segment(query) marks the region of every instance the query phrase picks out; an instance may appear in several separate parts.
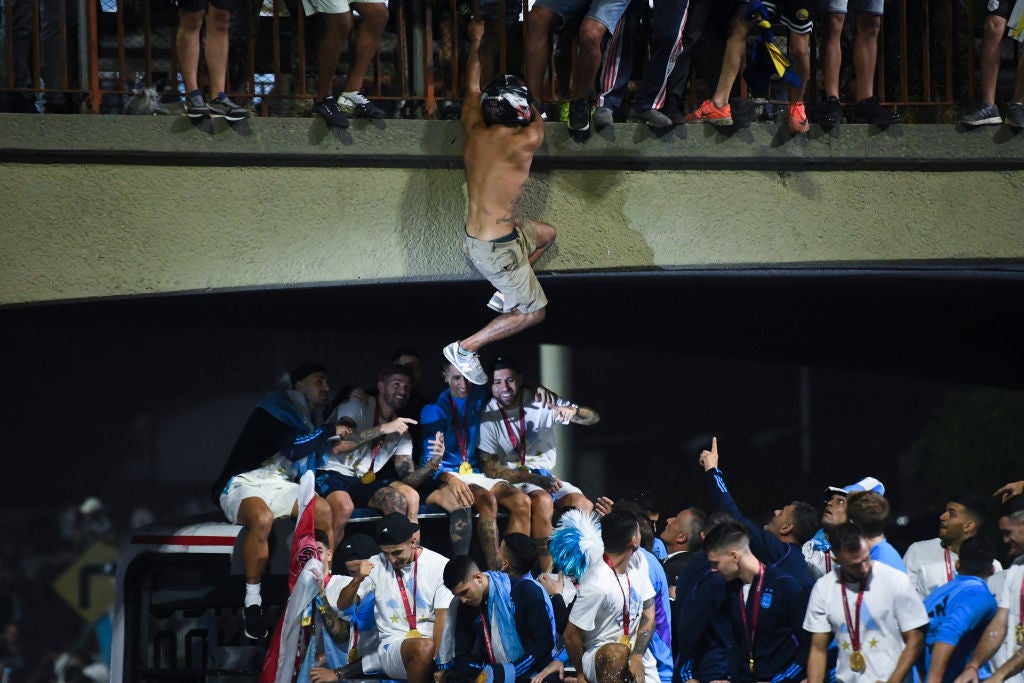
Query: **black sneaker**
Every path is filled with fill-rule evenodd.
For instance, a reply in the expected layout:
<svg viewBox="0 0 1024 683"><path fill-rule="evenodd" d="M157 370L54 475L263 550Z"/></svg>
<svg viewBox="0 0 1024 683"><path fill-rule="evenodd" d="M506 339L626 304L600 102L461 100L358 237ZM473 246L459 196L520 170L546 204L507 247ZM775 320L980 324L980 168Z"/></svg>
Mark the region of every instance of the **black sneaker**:
<svg viewBox="0 0 1024 683"><path fill-rule="evenodd" d="M581 133L588 132L590 128L591 118L591 112L589 98L583 97L571 101L569 109L568 128L571 133Z"/></svg>
<svg viewBox="0 0 1024 683"><path fill-rule="evenodd" d="M229 121L239 121L249 117L249 111L230 100L227 96L222 96L212 100L208 104L209 109L212 116L224 118Z"/></svg>
<svg viewBox="0 0 1024 683"><path fill-rule="evenodd" d="M184 112L187 117L191 119L199 119L211 116L211 111L204 98L200 92L196 91L195 93L186 95L184 106Z"/></svg>
<svg viewBox="0 0 1024 683"><path fill-rule="evenodd" d="M848 117L852 123L867 123L875 126L882 127L898 122L902 118L900 114L888 110L881 106L876 97L871 97L854 104Z"/></svg>
<svg viewBox="0 0 1024 683"><path fill-rule="evenodd" d="M312 108L312 113L321 117L329 127L342 128L347 128L350 124L348 117L340 109L336 99L332 96L328 96L319 102L315 102Z"/></svg>
<svg viewBox="0 0 1024 683"><path fill-rule="evenodd" d="M1006 109L1007 115L1006 113L1005 123L1012 128L1017 129L1024 129L1024 103L1019 102L1015 102L1008 105Z"/></svg>
<svg viewBox="0 0 1024 683"><path fill-rule="evenodd" d="M842 107L838 98L834 96L830 96L825 103L822 112L822 125L831 128L838 126L842 118Z"/></svg>
<svg viewBox="0 0 1024 683"><path fill-rule="evenodd" d="M338 101L338 107L345 113L357 118L380 119L385 118L385 112L376 106L359 92L353 92L351 93L343 93Z"/></svg>
<svg viewBox="0 0 1024 683"><path fill-rule="evenodd" d="M669 96L661 110L672 122L675 125L683 125L685 122L685 114L680 107L678 98L673 96Z"/></svg>
<svg viewBox="0 0 1024 683"><path fill-rule="evenodd" d="M244 632L247 637L254 640L259 640L265 638L268 633L268 628L263 613L261 605L251 605L244 608L243 617Z"/></svg>

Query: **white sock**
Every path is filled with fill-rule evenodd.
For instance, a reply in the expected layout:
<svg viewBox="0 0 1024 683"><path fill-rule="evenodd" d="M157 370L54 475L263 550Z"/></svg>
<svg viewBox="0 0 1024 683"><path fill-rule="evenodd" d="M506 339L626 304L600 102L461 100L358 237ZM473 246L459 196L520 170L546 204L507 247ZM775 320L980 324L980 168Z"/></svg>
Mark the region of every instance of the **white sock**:
<svg viewBox="0 0 1024 683"><path fill-rule="evenodd" d="M262 605L261 590L261 583L250 584L252 583L246 583L246 592L244 602L244 607L248 607L252 605Z"/></svg>

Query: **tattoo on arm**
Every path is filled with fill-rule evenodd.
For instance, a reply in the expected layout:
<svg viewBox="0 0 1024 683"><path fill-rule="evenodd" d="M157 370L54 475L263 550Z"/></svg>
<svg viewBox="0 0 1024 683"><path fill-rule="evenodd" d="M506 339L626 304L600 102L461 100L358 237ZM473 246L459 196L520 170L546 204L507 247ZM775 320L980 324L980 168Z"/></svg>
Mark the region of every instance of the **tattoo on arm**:
<svg viewBox="0 0 1024 683"><path fill-rule="evenodd" d="M478 449L478 455L485 475L490 478L495 479L502 479L511 483L517 483L527 481L530 474L507 468L503 465L496 454L489 453Z"/></svg>
<svg viewBox="0 0 1024 683"><path fill-rule="evenodd" d="M647 650L653 635L653 619L652 615L654 602L653 599L647 599L643 605L643 610L638 628L637 639L632 652L635 654L643 654Z"/></svg>
<svg viewBox="0 0 1024 683"><path fill-rule="evenodd" d="M349 634L348 624L338 617L337 613L330 603L322 587L319 594L321 602L320 606L320 610L323 620L325 629L336 642L340 642L346 640Z"/></svg>
<svg viewBox="0 0 1024 683"><path fill-rule="evenodd" d="M412 469L412 460L411 456L396 456L395 461L395 466L401 481L411 487L416 488L431 475L436 468L429 460L416 469Z"/></svg>
<svg viewBox="0 0 1024 683"><path fill-rule="evenodd" d="M382 436L382 426L374 426L356 434L341 436L341 440L347 442L353 442L358 446L369 442L381 436Z"/></svg>

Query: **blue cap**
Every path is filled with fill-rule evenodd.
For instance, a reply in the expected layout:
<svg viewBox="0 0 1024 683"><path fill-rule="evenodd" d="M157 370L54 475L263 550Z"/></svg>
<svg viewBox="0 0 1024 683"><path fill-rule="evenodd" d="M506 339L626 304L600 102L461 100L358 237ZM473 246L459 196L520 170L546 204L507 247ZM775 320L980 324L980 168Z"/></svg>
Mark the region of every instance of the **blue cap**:
<svg viewBox="0 0 1024 683"><path fill-rule="evenodd" d="M844 487L828 486L825 492L825 500L830 500L833 495L847 495L854 492L861 491L870 491L884 496L885 492L885 488L882 482L876 478L868 476L854 483Z"/></svg>

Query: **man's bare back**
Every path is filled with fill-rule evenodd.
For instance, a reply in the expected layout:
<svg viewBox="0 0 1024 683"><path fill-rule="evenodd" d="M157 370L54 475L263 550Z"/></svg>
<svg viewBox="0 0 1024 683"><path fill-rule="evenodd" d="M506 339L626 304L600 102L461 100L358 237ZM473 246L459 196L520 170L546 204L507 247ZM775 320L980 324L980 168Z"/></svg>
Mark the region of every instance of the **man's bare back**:
<svg viewBox="0 0 1024 683"><path fill-rule="evenodd" d="M478 96L473 99L476 111L466 111L465 107L472 106L468 101L464 104L463 123L466 138L464 154L469 202L466 224L467 233L476 239L491 240L507 235L514 227L512 215L529 175L534 153L544 140L543 121L534 107L534 122L525 127L487 126L482 120Z"/></svg>

